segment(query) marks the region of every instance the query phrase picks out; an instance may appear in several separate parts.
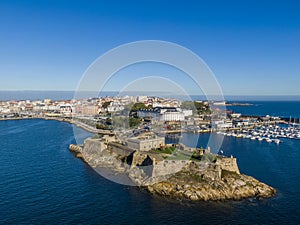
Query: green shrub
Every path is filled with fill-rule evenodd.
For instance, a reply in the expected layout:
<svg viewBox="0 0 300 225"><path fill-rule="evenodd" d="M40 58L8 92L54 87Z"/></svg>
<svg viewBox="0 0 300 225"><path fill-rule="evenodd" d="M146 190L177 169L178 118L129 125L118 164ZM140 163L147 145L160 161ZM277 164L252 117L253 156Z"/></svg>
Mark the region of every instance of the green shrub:
<svg viewBox="0 0 300 225"><path fill-rule="evenodd" d="M96 128L99 129L105 130L109 130L109 126L101 124L96 124Z"/></svg>

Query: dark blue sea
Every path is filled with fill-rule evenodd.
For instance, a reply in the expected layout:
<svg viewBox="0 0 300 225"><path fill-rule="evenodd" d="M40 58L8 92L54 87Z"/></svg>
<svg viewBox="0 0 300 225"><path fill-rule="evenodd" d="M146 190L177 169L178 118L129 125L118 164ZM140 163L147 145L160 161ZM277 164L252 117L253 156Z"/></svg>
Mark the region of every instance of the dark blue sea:
<svg viewBox="0 0 300 225"><path fill-rule="evenodd" d="M300 101L298 100L296 101L246 101L242 101L242 103L248 103L252 105L248 106L226 106L227 110L231 110L235 112L244 114L245 115L266 116L266 115L283 117L286 118L292 118L292 120L295 118L300 118Z"/></svg>
<svg viewBox="0 0 300 225"><path fill-rule="evenodd" d="M186 201L180 201L153 196L143 190L114 183L102 177L87 165L68 151L68 145L75 142L72 125L62 122L33 119L33 120L0 121L0 224L55 224L59 223L70 224L209 224L300 224L300 141L287 139L282 144L278 144L225 137L222 147L225 155L232 155L237 158L241 172L252 176L276 188L278 193L274 198L263 200L250 199L242 201L208 202L193 203ZM200 135L198 144L205 147L209 134ZM80 129L80 143L91 134ZM185 140L197 140L198 135L192 134L186 134ZM288 110L297 109L298 102ZM267 114L271 114L274 112L269 110ZM252 106L244 107L250 110Z"/></svg>

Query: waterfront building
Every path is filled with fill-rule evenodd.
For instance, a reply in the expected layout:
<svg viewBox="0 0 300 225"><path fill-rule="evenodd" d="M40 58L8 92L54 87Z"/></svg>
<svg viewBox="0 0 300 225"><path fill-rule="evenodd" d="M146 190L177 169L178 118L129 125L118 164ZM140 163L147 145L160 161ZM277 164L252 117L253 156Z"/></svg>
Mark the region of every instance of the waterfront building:
<svg viewBox="0 0 300 225"><path fill-rule="evenodd" d="M60 113L64 116L72 116L72 105L68 103L66 104L62 104L59 106L60 110Z"/></svg>
<svg viewBox="0 0 300 225"><path fill-rule="evenodd" d="M232 121L228 120L215 120L217 121L212 121L211 124L212 128L215 129L224 129L233 127Z"/></svg>
<svg viewBox="0 0 300 225"><path fill-rule="evenodd" d="M235 127L238 127L249 126L249 119L239 119L237 120L233 120L233 123Z"/></svg>
<svg viewBox="0 0 300 225"><path fill-rule="evenodd" d="M137 112L138 116L142 118L148 117L155 121L184 121L186 116L191 116L192 114L192 110L181 110L180 108L170 107L156 107L152 109L142 109Z"/></svg>
<svg viewBox="0 0 300 225"><path fill-rule="evenodd" d="M97 105L76 105L75 107L75 111L77 114L90 115L94 115L98 114L98 112L99 110Z"/></svg>
<svg viewBox="0 0 300 225"><path fill-rule="evenodd" d="M241 113L231 113L230 116L232 118L240 118L241 117Z"/></svg>

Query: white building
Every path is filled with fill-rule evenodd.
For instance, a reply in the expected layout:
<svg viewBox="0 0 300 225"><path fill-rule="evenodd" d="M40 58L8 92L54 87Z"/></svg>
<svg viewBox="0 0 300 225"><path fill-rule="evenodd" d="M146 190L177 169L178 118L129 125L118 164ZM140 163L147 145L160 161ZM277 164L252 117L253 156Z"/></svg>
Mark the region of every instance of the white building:
<svg viewBox="0 0 300 225"><path fill-rule="evenodd" d="M137 96L137 102L145 102L149 99L148 98L147 96Z"/></svg>
<svg viewBox="0 0 300 225"><path fill-rule="evenodd" d="M110 113L116 112L124 110L124 105L122 103L118 102L111 102L109 106L107 107L107 111Z"/></svg>
<svg viewBox="0 0 300 225"><path fill-rule="evenodd" d="M152 109L143 109L138 111L137 113L139 117L143 118L148 117L152 119L152 120L161 121L182 121L184 120L186 116L192 115L192 111L190 110L186 110L182 111L180 108L170 107L156 107Z"/></svg>
<svg viewBox="0 0 300 225"><path fill-rule="evenodd" d="M64 116L72 116L72 105L70 104L62 104L58 107L60 108L60 113Z"/></svg>
<svg viewBox="0 0 300 225"><path fill-rule="evenodd" d="M241 113L233 113L229 115L231 116L229 117L234 118L240 118L241 117Z"/></svg>
<svg viewBox="0 0 300 225"><path fill-rule="evenodd" d="M233 122L236 127L250 126L249 125L249 119L243 119L241 120L234 120Z"/></svg>
<svg viewBox="0 0 300 225"><path fill-rule="evenodd" d="M185 117L188 117L193 115L193 111L191 110L182 110L183 113Z"/></svg>
<svg viewBox="0 0 300 225"><path fill-rule="evenodd" d="M215 120L217 121L212 121L212 128L215 129L224 129L233 127L232 121L228 120L224 121L225 120Z"/></svg>

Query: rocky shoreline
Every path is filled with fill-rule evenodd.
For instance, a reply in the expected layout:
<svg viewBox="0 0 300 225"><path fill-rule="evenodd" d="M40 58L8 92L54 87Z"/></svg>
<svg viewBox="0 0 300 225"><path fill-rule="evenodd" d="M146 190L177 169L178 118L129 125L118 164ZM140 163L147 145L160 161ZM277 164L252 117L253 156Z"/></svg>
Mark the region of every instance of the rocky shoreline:
<svg viewBox="0 0 300 225"><path fill-rule="evenodd" d="M238 168L228 163L236 162L232 159L224 157L219 157L216 162L210 162L206 161L200 162L177 160L160 160L158 155L145 152L126 152L123 148L121 153L107 146L103 140L91 139L87 139L83 146L70 145L70 151L75 152L78 157L97 170L101 168L109 169L115 173L109 179L118 181L118 175L128 177L134 185L144 188L153 194L170 198L181 199L186 199L194 201L212 201L235 200L240 200L248 198L270 198L276 194L276 190L252 177L239 173ZM165 173L168 167L172 169L173 173ZM173 162L179 169L174 171L172 164ZM144 168L146 160L148 164L146 168ZM181 163L180 167L178 163Z"/></svg>
<svg viewBox="0 0 300 225"><path fill-rule="evenodd" d="M241 174L238 175L227 171L222 174L222 179L216 180L202 179L192 175L187 171L181 171L165 181L160 182L150 185L146 187L149 192L153 194L157 194L161 196L170 197L180 199L189 199L195 201L207 201L214 200L212 201L233 200L240 200L248 198L256 198L260 199L265 198L270 198L276 194L276 190L273 188L261 182L250 176L245 175ZM190 177L187 179L185 178Z"/></svg>

